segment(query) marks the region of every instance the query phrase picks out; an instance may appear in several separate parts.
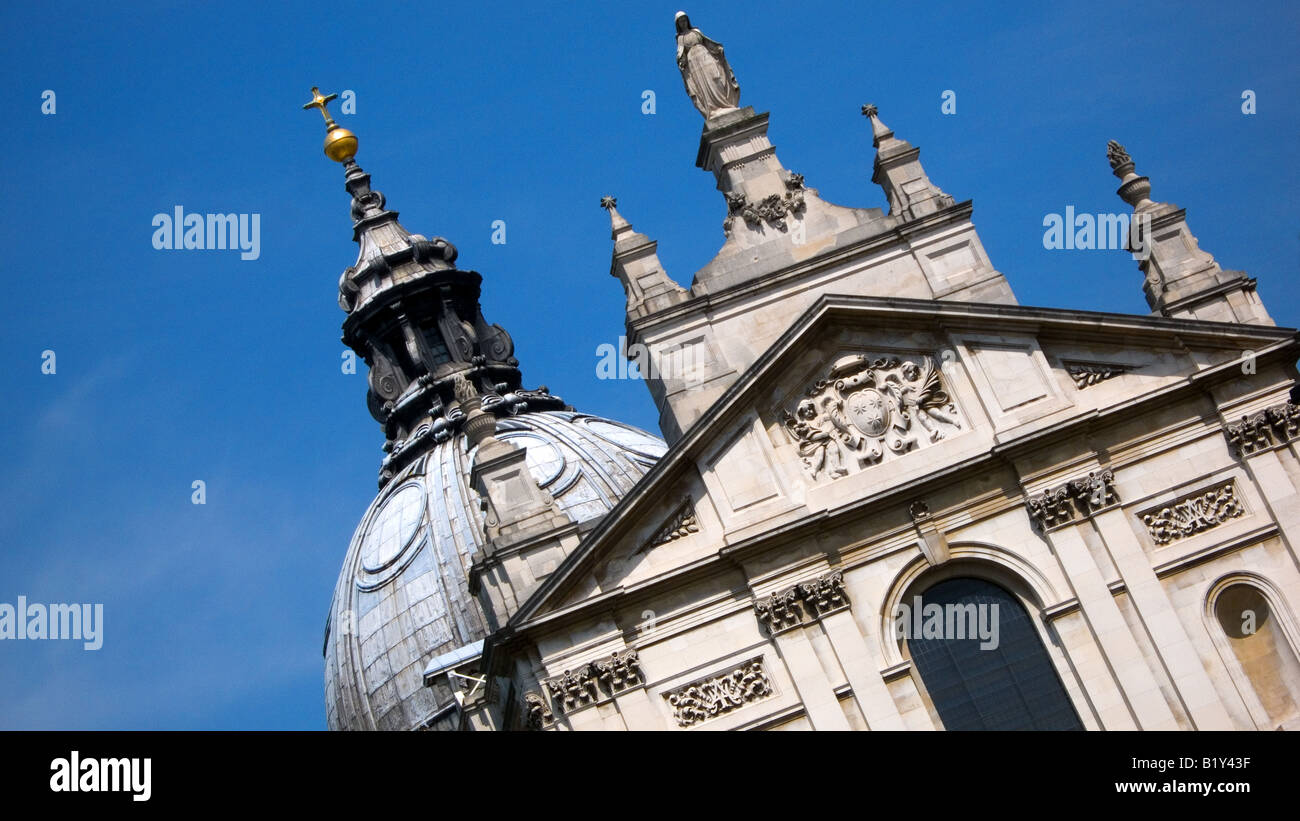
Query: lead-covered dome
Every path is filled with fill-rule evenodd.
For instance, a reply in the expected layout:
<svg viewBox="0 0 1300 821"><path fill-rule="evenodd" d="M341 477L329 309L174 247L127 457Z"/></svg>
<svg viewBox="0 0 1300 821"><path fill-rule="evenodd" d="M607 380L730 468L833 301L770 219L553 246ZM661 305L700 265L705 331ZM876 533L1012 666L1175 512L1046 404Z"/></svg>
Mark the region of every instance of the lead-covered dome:
<svg viewBox="0 0 1300 821"><path fill-rule="evenodd" d="M531 474L568 517L579 524L600 518L626 494L667 449L661 439L633 427L575 412L544 386L526 390L507 330L486 320L480 308L481 275L456 267L458 251L447 239L409 233L353 156L355 140L348 151L329 155L343 164L358 257L340 276L338 302L345 314L341 339L368 367L367 406L386 437L378 479L380 490L353 536L334 592L324 641L326 717L330 729L411 729L434 725L434 718L454 703L452 695L423 686L425 665L442 655L471 656L488 631L478 602L468 593L468 571L486 541L483 508L470 479L474 456L465 429L480 437L487 413L496 418L496 438L524 450ZM309 108L321 108L330 132L339 129L325 110L330 97L315 90Z"/></svg>
<svg viewBox="0 0 1300 821"><path fill-rule="evenodd" d="M415 729L449 705L438 703L433 691L423 685L422 672L431 659L484 638L487 631L479 605L466 589L471 556L485 544L484 524L478 496L469 479L474 454L462 432L437 443L394 475L370 506L353 537L334 593L325 643L325 691L328 726L332 729ZM497 421L496 437L524 449L533 478L575 522L601 518L634 485L667 449L660 439L637 428L593 416L565 411L524 412Z"/></svg>

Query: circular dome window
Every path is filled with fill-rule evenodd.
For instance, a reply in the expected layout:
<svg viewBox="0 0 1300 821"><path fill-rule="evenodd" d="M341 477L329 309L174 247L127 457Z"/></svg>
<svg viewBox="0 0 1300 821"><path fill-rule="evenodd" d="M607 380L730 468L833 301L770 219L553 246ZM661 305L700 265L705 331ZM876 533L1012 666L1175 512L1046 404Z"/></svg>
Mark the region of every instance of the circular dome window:
<svg viewBox="0 0 1300 821"><path fill-rule="evenodd" d="M361 547L361 563L364 570L373 573L381 570L394 562L411 542L416 534L421 522L424 499L424 492L420 484L413 482L402 487L390 496L372 521Z"/></svg>

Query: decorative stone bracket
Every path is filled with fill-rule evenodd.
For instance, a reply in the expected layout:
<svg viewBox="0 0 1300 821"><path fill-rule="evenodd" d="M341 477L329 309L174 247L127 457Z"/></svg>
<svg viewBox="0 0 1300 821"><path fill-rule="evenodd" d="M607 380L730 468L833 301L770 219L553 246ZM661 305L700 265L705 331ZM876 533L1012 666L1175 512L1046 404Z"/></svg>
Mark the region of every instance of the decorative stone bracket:
<svg viewBox="0 0 1300 821"><path fill-rule="evenodd" d="M524 695L525 709L525 718L526 726L532 730L542 730L554 723L554 715L541 695L535 692L529 692Z"/></svg>
<svg viewBox="0 0 1300 821"><path fill-rule="evenodd" d="M609 698L645 684L636 650L628 650L621 654L616 652L607 659L590 663L574 671L565 670L560 676L546 680L544 684L556 711L565 714L570 714L596 703L604 698ZM532 712L532 702L525 698Z"/></svg>
<svg viewBox="0 0 1300 821"><path fill-rule="evenodd" d="M1153 542L1159 547L1213 528L1230 520L1244 515L1245 511L1235 494L1232 481L1217 488L1198 493L1171 504L1148 512L1141 517Z"/></svg>
<svg viewBox="0 0 1300 821"><path fill-rule="evenodd" d="M1113 488L1113 472L1109 469L1089 473L1087 477L1073 480L1030 497L1026 501L1029 514L1040 528L1048 530L1088 517L1120 502Z"/></svg>
<svg viewBox="0 0 1300 821"><path fill-rule="evenodd" d="M761 700L773 694L773 689L760 657L747 662L728 672L699 680L675 689L664 694L679 727L687 728Z"/></svg>
<svg viewBox="0 0 1300 821"><path fill-rule="evenodd" d="M950 553L946 538L938 528L928 505L924 500L917 499L909 505L908 512L920 539L919 546L928 563L935 567L949 561Z"/></svg>
<svg viewBox="0 0 1300 821"><path fill-rule="evenodd" d="M1239 422L1225 424L1224 430L1231 444L1241 457L1300 438L1300 406L1291 401L1267 408L1252 415L1244 415Z"/></svg>
<svg viewBox="0 0 1300 821"><path fill-rule="evenodd" d="M775 636L842 609L850 607L850 602L844 587L842 571L836 570L808 582L801 583L768 595L755 602L755 613L771 635Z"/></svg>

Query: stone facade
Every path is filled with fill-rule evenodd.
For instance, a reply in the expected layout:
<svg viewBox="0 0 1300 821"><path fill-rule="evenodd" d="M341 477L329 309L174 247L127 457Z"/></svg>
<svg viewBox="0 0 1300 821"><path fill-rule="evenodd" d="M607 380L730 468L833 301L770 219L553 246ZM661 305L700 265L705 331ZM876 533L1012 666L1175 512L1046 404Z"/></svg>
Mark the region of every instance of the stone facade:
<svg viewBox="0 0 1300 821"><path fill-rule="evenodd" d="M873 105L863 106L877 154L874 180L885 192L890 212L832 206L780 163L766 137L767 117L688 77L705 122L696 164L714 175L726 209L723 249L685 288L662 270L653 241L635 232L607 197L615 242L611 272L626 289L629 338L665 360L649 385L669 448L641 480L586 529L542 524L513 537L499 524L475 561L470 584L492 629L474 651L425 668L424 684L444 694L445 727L466 730L531 730L943 729L942 706L895 622L901 606L947 580L978 579L997 585L1024 611L1078 722L1085 729L1292 729L1300 727L1300 560L1300 413L1295 396L1300 337L1269 319L1249 277L1224 271L1196 246L1181 210L1149 201L1150 186L1117 143L1108 152L1124 201L1154 214L1154 253L1139 266L1154 315L1136 316L1020 306L985 254L971 221L972 205L943 193L924 173L917 149L894 136ZM475 479L493 517L508 519L511 498L531 517L546 501ZM484 563L519 549L557 557L542 573ZM678 37L715 44L685 22ZM687 357L689 368L671 367L669 356Z"/></svg>
<svg viewBox="0 0 1300 821"><path fill-rule="evenodd" d="M1300 458L1284 424L1273 424L1267 444L1244 454L1234 445L1241 416L1296 414L1289 399L1299 345L1290 330L1023 308L1018 331L999 309L965 306L944 309L896 300L828 297L800 319L804 342L770 354L689 432L513 619L514 635L492 650L499 674L518 683L616 653L635 651L641 668L639 689L558 714L552 729L936 729L944 726L906 649L890 632L888 614L923 588L955 575L988 579L1012 592L1030 613L1083 725L1090 729L1267 729L1297 726L1295 713L1270 713L1257 690L1276 686L1271 677L1252 678L1215 615L1216 598L1233 578L1261 591L1281 642L1294 642L1300 574L1291 542L1300 534ZM848 350L871 356L892 348L900 356L953 351L941 374L966 425L944 438L876 462L850 450L853 471L813 473L783 417L787 407ZM762 687L682 720L678 694L750 668L762 671ZM1133 333L1145 337L1132 371L1081 390L1061 360L1113 356ZM1019 351L1041 381L1036 388L1008 398L983 355ZM690 494L699 531L658 541L669 491ZM1229 349L1257 351L1258 372L1247 376ZM507 727L484 714L466 717L467 725ZM1104 327L1114 340L1085 339L1085 327ZM997 348L980 329L998 317ZM895 328L910 327L902 352Z"/></svg>

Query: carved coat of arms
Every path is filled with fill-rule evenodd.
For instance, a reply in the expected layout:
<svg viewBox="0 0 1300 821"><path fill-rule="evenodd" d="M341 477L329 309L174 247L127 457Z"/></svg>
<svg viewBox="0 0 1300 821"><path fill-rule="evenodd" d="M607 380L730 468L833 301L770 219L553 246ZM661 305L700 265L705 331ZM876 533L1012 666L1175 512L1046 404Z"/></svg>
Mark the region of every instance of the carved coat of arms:
<svg viewBox="0 0 1300 821"><path fill-rule="evenodd" d="M796 442L806 470L815 479L825 470L833 479L882 460L889 453L900 454L938 441L951 432L961 430L960 416L945 387L942 375L928 355L916 362L893 356L870 358L862 354L839 358L830 368L827 377L814 383L792 412L785 410L781 421Z"/></svg>

